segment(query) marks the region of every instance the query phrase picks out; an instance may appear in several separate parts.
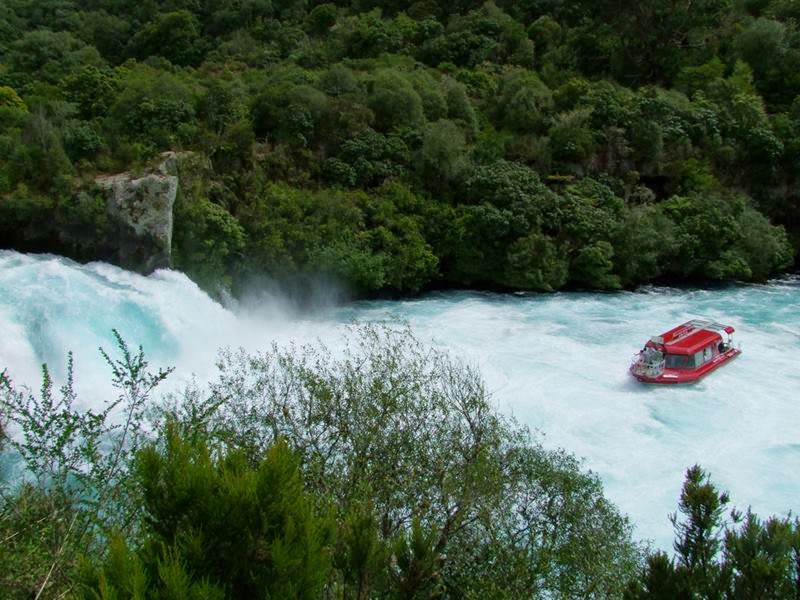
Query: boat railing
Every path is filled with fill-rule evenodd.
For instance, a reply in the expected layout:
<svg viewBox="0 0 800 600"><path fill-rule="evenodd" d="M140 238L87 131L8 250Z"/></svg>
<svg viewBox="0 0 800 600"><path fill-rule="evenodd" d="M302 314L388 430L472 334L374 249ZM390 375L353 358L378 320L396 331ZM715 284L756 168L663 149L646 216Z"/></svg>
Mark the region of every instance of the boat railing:
<svg viewBox="0 0 800 600"><path fill-rule="evenodd" d="M652 378L657 377L662 374L665 368L666 361L664 358L660 359L649 359L641 354L634 355L630 369L634 375Z"/></svg>

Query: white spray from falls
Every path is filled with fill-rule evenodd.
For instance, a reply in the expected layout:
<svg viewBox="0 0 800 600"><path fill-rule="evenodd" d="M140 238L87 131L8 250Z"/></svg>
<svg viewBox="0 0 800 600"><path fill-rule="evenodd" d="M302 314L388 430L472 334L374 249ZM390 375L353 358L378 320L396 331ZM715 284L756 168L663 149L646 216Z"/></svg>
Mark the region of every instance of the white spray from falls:
<svg viewBox="0 0 800 600"><path fill-rule="evenodd" d="M608 497L632 518L637 536L669 551L673 535L667 515L674 512L686 468L697 463L711 473L714 483L731 493L733 503L741 510L750 506L762 517L796 511L800 497L800 414L795 403L800 385L800 279L785 279L761 286L738 286L709 290L679 290L663 288L608 294L500 295L462 292L442 293L404 301L359 302L302 315L275 298L266 297L254 308L229 310L214 302L182 274L163 270L145 278L104 264L80 265L59 257L0 252L0 369L7 367L15 382L38 388L42 361L58 374L70 349L75 353L77 391L90 404L101 402L111 376L97 349L114 350L113 328L132 346L142 345L153 367L176 366L166 388L178 389L195 374L201 381L214 378L214 361L220 346L242 347L254 351L289 342L312 343L318 339L337 347L350 322L408 323L417 338L479 367L499 409L540 432L547 447L562 447L584 459L586 467L601 475ZM742 344L743 355L692 386L644 386L627 376L628 362L648 338L693 317L709 317L737 328L733 340Z"/></svg>

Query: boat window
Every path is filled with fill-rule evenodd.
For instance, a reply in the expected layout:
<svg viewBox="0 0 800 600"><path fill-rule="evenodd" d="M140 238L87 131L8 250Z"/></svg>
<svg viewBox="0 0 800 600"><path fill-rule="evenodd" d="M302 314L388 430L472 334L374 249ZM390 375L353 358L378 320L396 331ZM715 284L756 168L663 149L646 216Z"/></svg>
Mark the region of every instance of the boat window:
<svg viewBox="0 0 800 600"><path fill-rule="evenodd" d="M684 355L668 354L666 357L666 368L673 369L679 369L694 368L694 363L693 356Z"/></svg>

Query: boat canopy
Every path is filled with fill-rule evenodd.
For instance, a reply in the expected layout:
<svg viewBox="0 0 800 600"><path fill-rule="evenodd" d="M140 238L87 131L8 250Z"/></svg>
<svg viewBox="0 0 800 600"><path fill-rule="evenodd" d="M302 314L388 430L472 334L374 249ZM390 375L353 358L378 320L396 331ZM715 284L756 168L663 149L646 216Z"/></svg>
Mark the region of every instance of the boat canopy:
<svg viewBox="0 0 800 600"><path fill-rule="evenodd" d="M665 347L668 354L692 355L700 351L710 345L721 341L721 336L716 332L705 330L697 330L674 341L665 343Z"/></svg>
<svg viewBox="0 0 800 600"><path fill-rule="evenodd" d="M698 352L709 345L723 341L730 342L730 335L734 332L734 327L722 325L713 321L696 319L683 324L659 336L663 341L663 346L666 352L670 354L690 355Z"/></svg>

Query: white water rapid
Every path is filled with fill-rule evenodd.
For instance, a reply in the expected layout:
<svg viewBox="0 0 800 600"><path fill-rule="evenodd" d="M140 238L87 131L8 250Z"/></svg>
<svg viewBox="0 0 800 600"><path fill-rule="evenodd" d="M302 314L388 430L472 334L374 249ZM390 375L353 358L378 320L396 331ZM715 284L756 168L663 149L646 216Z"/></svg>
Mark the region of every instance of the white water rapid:
<svg viewBox="0 0 800 600"><path fill-rule="evenodd" d="M800 378L800 279L788 278L761 285L702 290L650 288L635 292L599 294L505 295L461 292L441 293L403 301L359 302L302 315L274 297L264 296L254 309L227 309L211 300L182 274L163 270L145 278L105 264L80 265L59 257L0 251L0 369L7 368L15 383L39 388L41 363L46 361L56 375L63 372L67 351L75 354L77 388L87 403L100 403L108 389L109 372L96 348L114 351L112 327L132 346L142 345L152 366L176 366L167 388L179 388L195 373L201 381L213 376L216 350L223 346L265 349L272 343L327 341L334 347L351 321L408 323L418 339L446 349L454 356L479 367L499 409L542 433L544 445L564 448L585 460L585 467L600 474L608 496L634 522L636 536L669 551L673 536L667 514L674 512L686 468L697 463L709 471L715 484L731 493L733 504L742 510L750 506L760 517L800 510L800 412L797 405ZM742 344L743 355L696 384L687 386L644 386L626 375L630 359L648 338L693 317L710 317L735 327L734 341Z"/></svg>

